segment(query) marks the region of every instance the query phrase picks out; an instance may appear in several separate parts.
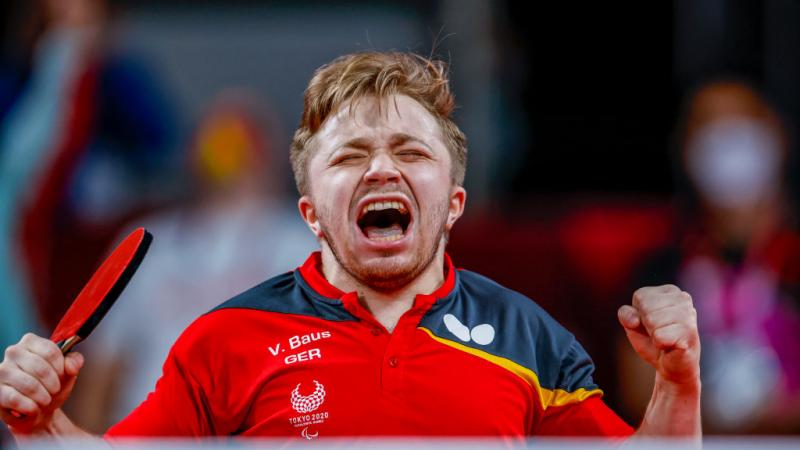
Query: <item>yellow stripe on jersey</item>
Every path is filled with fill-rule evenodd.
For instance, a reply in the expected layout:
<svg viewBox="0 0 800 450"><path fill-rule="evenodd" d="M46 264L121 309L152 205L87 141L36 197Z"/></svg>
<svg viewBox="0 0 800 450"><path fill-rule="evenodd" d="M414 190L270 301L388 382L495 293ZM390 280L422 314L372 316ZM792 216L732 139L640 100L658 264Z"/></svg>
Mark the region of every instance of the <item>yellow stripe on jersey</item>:
<svg viewBox="0 0 800 450"><path fill-rule="evenodd" d="M534 371L511 360L437 336L427 328L421 327L417 327L436 341L455 349L465 352L483 359L499 366L507 370L521 378L525 381L537 391L541 404L543 410L551 406L562 406L580 402L591 396L603 394L602 390L598 389L588 390L584 388L580 388L575 391L571 392L561 389L548 389L541 386L537 375Z"/></svg>

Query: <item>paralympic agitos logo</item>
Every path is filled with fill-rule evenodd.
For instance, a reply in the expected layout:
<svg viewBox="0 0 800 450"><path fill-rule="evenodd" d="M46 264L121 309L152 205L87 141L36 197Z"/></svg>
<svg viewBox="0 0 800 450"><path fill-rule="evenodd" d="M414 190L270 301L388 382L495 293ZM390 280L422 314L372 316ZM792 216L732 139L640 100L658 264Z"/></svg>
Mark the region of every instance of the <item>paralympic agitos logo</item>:
<svg viewBox="0 0 800 450"><path fill-rule="evenodd" d="M306 413L313 412L321 406L325 399L326 393L323 385L316 380L312 380L316 386L314 392L308 395L300 395L300 389L301 385L299 382L291 394L291 404L293 409L299 413Z"/></svg>

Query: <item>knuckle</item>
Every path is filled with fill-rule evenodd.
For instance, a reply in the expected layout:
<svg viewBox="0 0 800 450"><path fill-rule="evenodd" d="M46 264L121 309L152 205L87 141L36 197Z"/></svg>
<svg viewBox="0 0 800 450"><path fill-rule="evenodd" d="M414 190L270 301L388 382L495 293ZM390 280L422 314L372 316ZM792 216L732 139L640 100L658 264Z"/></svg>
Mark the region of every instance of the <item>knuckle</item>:
<svg viewBox="0 0 800 450"><path fill-rule="evenodd" d="M12 409L19 409L20 398L19 394L18 394L11 389L4 386L0 386L0 404L3 408Z"/></svg>
<svg viewBox="0 0 800 450"><path fill-rule="evenodd" d="M696 312L693 307L689 304L683 304L678 306L676 310L676 321L679 323L688 325L696 320Z"/></svg>
<svg viewBox="0 0 800 450"><path fill-rule="evenodd" d="M20 344L15 344L10 346L6 348L5 353L5 358L9 360L14 360L19 357L22 352L22 350L20 346Z"/></svg>
<svg viewBox="0 0 800 450"><path fill-rule="evenodd" d="M655 320L653 316L653 314L644 314L640 316L641 318L642 323L644 324L645 328L650 329L654 328L655 324Z"/></svg>
<svg viewBox="0 0 800 450"><path fill-rule="evenodd" d="M47 406L51 401L51 397L49 393L37 384L29 388L31 389L21 392L34 401L39 404L43 406Z"/></svg>
<svg viewBox="0 0 800 450"><path fill-rule="evenodd" d="M36 393L37 403L45 407L51 404L53 398L50 394L50 393L43 389L41 389Z"/></svg>
<svg viewBox="0 0 800 450"><path fill-rule="evenodd" d="M684 291L679 292L679 299L683 302L688 304L692 304L693 301L691 296L688 292Z"/></svg>
<svg viewBox="0 0 800 450"><path fill-rule="evenodd" d="M1 385L14 386L18 383L22 375L22 373L20 369L16 367L0 367L0 381Z"/></svg>
<svg viewBox="0 0 800 450"><path fill-rule="evenodd" d="M666 284L661 287L661 288L663 292L670 293L677 292L681 290L675 285L673 284Z"/></svg>
<svg viewBox="0 0 800 450"><path fill-rule="evenodd" d="M49 361L53 362L57 361L61 354L57 346L53 343L49 341L45 341L38 344L35 349L36 353L43 357L45 359Z"/></svg>
<svg viewBox="0 0 800 450"><path fill-rule="evenodd" d="M50 376L50 369L43 364L37 364L31 368L31 375L40 380L44 380Z"/></svg>
<svg viewBox="0 0 800 450"><path fill-rule="evenodd" d="M648 292L649 287L642 287L633 292L633 303L635 304L639 304L643 302L646 297Z"/></svg>
<svg viewBox="0 0 800 450"><path fill-rule="evenodd" d="M663 331L659 329L660 330L654 330L651 334L653 341L658 344L659 343L663 340Z"/></svg>
<svg viewBox="0 0 800 450"><path fill-rule="evenodd" d="M28 376L24 377L21 377L15 384L18 390L22 393L28 395L32 395L36 393L39 384L36 380Z"/></svg>
<svg viewBox="0 0 800 450"><path fill-rule="evenodd" d="M58 376L54 375L49 369L45 375L39 378L41 383L47 392L54 394L59 393L61 384Z"/></svg>
<svg viewBox="0 0 800 450"><path fill-rule="evenodd" d="M663 329L658 329L654 331L652 335L655 343L658 344L666 344L668 341L669 335L668 331L662 328Z"/></svg>

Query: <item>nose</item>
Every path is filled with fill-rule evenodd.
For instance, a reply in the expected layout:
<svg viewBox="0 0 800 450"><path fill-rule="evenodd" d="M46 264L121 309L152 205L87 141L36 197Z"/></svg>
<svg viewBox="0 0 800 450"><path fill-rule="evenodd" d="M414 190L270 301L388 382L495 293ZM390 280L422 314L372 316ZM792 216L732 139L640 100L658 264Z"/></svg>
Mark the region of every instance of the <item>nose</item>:
<svg viewBox="0 0 800 450"><path fill-rule="evenodd" d="M394 162L391 156L384 152L375 152L372 156L368 167L364 175L364 182L368 184L384 184L394 182L399 182L401 175Z"/></svg>

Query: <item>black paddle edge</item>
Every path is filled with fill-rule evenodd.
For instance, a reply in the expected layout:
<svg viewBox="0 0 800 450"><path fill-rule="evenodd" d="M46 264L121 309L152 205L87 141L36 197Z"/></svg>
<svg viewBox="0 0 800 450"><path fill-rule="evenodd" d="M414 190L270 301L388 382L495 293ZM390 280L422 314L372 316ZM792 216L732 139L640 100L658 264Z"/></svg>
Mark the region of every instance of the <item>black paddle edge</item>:
<svg viewBox="0 0 800 450"><path fill-rule="evenodd" d="M144 229L144 235L141 243L128 265L114 284L106 296L101 302L97 309L79 329L76 334L82 340L86 339L104 317L116 301L123 291L143 260L153 240L152 234Z"/></svg>

